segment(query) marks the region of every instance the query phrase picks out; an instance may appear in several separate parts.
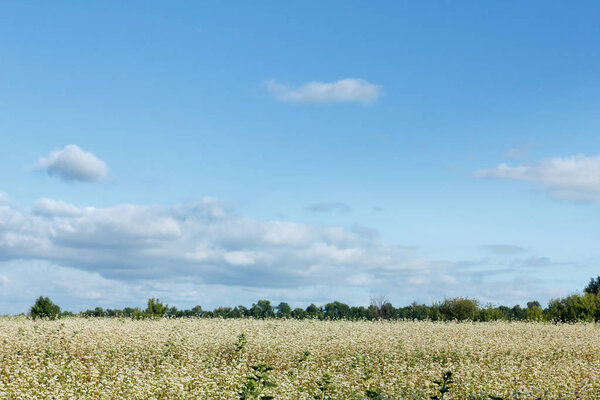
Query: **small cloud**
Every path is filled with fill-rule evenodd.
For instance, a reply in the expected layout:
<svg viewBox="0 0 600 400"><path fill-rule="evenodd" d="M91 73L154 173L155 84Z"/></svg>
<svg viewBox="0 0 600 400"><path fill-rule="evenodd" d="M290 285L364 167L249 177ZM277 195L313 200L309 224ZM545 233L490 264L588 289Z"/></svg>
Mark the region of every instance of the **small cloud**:
<svg viewBox="0 0 600 400"><path fill-rule="evenodd" d="M557 264L557 263L552 262L550 258L546 257L534 257L536 256L524 260L523 265L531 267L544 267L551 266Z"/></svg>
<svg viewBox="0 0 600 400"><path fill-rule="evenodd" d="M554 261L548 257L544 256L534 256L524 259L518 259L513 261L513 266L520 268L545 268L567 266L575 267L575 263L571 262L558 262Z"/></svg>
<svg viewBox="0 0 600 400"><path fill-rule="evenodd" d="M267 82L266 89L279 101L297 103L313 104L343 102L356 102L364 104L369 104L374 102L381 96L381 86L372 84L365 80L354 78L348 78L332 82L321 82L313 81L295 88L272 81Z"/></svg>
<svg viewBox="0 0 600 400"><path fill-rule="evenodd" d="M545 187L550 195L556 199L577 202L593 202L600 201L600 155L588 157L580 154L569 157L560 157L545 159L533 165L510 166L505 163L498 164L495 168L479 170L474 175L479 178L489 178L533 182Z"/></svg>
<svg viewBox="0 0 600 400"><path fill-rule="evenodd" d="M5 193L1 191L0 192L0 204L4 203L8 203L10 201L10 197Z"/></svg>
<svg viewBox="0 0 600 400"><path fill-rule="evenodd" d="M533 148L533 146L529 144L528 144L517 147L513 148L512 148L505 152L503 155L504 158L515 160L527 158Z"/></svg>
<svg viewBox="0 0 600 400"><path fill-rule="evenodd" d="M382 212L384 210L383 207L379 206L373 206L372 209L374 212Z"/></svg>
<svg viewBox="0 0 600 400"><path fill-rule="evenodd" d="M6 276L2 275L0 275L0 287L7 285L10 281Z"/></svg>
<svg viewBox="0 0 600 400"><path fill-rule="evenodd" d="M44 216L66 216L70 217L80 215L82 212L82 210L75 206L64 202L50 199L46 198L41 198L35 202L33 210L34 214Z"/></svg>
<svg viewBox="0 0 600 400"><path fill-rule="evenodd" d="M522 253L527 251L523 247L512 245L506 245L500 244L498 245L489 245L483 246L483 248L495 254L505 255L508 254L517 254Z"/></svg>
<svg viewBox="0 0 600 400"><path fill-rule="evenodd" d="M306 209L314 213L321 212L325 213L342 212L347 212L351 211L351 207L344 203L338 202L322 202L317 204L309 205Z"/></svg>
<svg viewBox="0 0 600 400"><path fill-rule="evenodd" d="M61 150L53 151L49 156L38 159L37 168L46 170L49 175L56 175L65 181L79 181L94 182L106 179L108 174L108 169L106 164L92 153L84 151L77 146L71 144Z"/></svg>

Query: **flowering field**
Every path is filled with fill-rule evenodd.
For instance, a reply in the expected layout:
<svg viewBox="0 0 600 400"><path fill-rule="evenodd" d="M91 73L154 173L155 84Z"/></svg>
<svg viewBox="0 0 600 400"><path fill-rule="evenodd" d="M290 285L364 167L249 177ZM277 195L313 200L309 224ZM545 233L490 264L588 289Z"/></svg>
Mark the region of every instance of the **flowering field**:
<svg viewBox="0 0 600 400"><path fill-rule="evenodd" d="M32 321L22 317L0 318L0 399L46 398L151 399L220 399L259 398L270 395L277 399L427 399L440 394L438 381L447 370L453 373L453 381L444 399L489 399L491 395L503 398L548 399L598 398L600 391L600 326L594 324L502 323L367 322L272 320L168 319L135 321L124 319L93 319L71 318L55 321Z"/></svg>

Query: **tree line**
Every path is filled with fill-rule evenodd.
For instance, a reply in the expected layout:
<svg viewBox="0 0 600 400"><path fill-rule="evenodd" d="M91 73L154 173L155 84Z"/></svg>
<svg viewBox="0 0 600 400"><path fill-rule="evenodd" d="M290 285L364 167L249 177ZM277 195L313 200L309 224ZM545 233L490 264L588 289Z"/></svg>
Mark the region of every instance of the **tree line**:
<svg viewBox="0 0 600 400"><path fill-rule="evenodd" d="M173 306L161 303L159 299L150 298L145 309L128 307L121 309L105 309L98 307L75 314L67 311L63 311L47 297L39 297L31 308L29 314L32 318L45 318L52 319L68 316L78 315L84 317L122 317L138 319L167 317L176 318L250 318L263 319L274 318L336 320L422 320L443 321L462 320L481 321L520 321L524 320L565 322L586 321L591 322L600 321L600 276L591 279L582 294L575 294L562 298L552 299L544 309L538 301L528 302L526 308L519 305L511 307L506 306L482 305L475 299L457 297L434 303L430 306L415 303L402 307L395 307L384 297L372 298L369 306L352 306L336 301L320 306L312 304L305 308L292 308L287 302L282 302L275 306L268 300L259 300L249 308L242 305L234 307L219 307L213 310L204 310L198 305L190 309L180 310Z"/></svg>

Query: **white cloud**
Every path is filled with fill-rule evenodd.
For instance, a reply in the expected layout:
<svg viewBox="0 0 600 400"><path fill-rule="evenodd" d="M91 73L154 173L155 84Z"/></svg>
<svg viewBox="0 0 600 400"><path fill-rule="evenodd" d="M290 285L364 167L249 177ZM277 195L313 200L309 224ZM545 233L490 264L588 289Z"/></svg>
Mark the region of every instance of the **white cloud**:
<svg viewBox="0 0 600 400"><path fill-rule="evenodd" d="M77 146L71 144L60 150L54 151L49 155L38 160L37 167L46 170L49 175L56 175L66 181L81 181L94 182L106 179L108 174L108 169L106 164L92 153L84 151Z"/></svg>
<svg viewBox="0 0 600 400"><path fill-rule="evenodd" d="M33 211L36 215L49 216L75 216L80 215L84 212L77 207L73 205L60 201L50 199L46 198L43 198L36 201L34 206Z"/></svg>
<svg viewBox="0 0 600 400"><path fill-rule="evenodd" d="M483 248L495 254L504 255L509 255L522 253L527 251L522 247L513 245L499 244L494 245L487 245Z"/></svg>
<svg viewBox="0 0 600 400"><path fill-rule="evenodd" d="M232 265L241 265L239 266L248 265L253 265L256 261L256 252L250 251L233 251L225 253L223 257L226 262Z"/></svg>
<svg viewBox="0 0 600 400"><path fill-rule="evenodd" d="M307 206L307 210L314 212L332 213L335 212L347 212L351 211L351 207L344 203L340 202L322 202Z"/></svg>
<svg viewBox="0 0 600 400"><path fill-rule="evenodd" d="M529 267L533 268L542 267L550 268L551 267L561 267L568 266L572 267L576 265L571 262L556 262L552 260L548 257L541 256L533 256L526 259L518 260L514 260L513 265L518 268Z"/></svg>
<svg viewBox="0 0 600 400"><path fill-rule="evenodd" d="M313 81L296 88L291 87L271 81L267 82L267 89L277 100L286 102L297 103L323 103L346 102L356 102L364 104L369 104L374 102L381 96L381 86L372 84L365 80L354 78L348 78L332 82L321 82Z"/></svg>
<svg viewBox="0 0 600 400"><path fill-rule="evenodd" d="M504 157L510 159L515 160L527 158L531 152L534 147L534 146L530 144L526 144L518 147L512 148L507 151L504 153Z"/></svg>
<svg viewBox="0 0 600 400"><path fill-rule="evenodd" d="M19 295L21 306L41 294L53 293L63 299L65 307L72 308L109 298L111 307L128 305L152 296L159 296L169 302L174 299L187 306L191 304L214 305L249 303L260 297L293 302L325 302L335 299L354 304L367 304L370 295L385 294L396 304L407 304L414 300L428 302L456 295L483 296L483 300L505 301L504 292L491 290L496 282L482 280L494 273L485 270L475 271L482 263L457 263L420 257L412 247L381 243L376 233L331 226L315 226L284 221L263 221L239 215L222 206L217 199L207 199L194 203L169 206L152 206L124 204L104 208L78 207L60 201L43 198L38 201L31 211L11 206L0 206L0 274L10 280L11 292L0 291L0 305Z"/></svg>
<svg viewBox="0 0 600 400"><path fill-rule="evenodd" d="M559 157L546 159L536 164L511 167L504 163L500 164L494 168L481 170L476 173L476 177L502 179L534 182L546 188L552 196L558 199L574 201L600 201L600 155L588 157L581 154L563 158Z"/></svg>
<svg viewBox="0 0 600 400"><path fill-rule="evenodd" d="M318 227L283 221L261 221L223 211L214 199L169 207L133 205L118 205L106 208L79 208L57 200L39 199L31 214L11 207L0 207L0 259L8 260L25 259L45 260L60 265L99 273L103 278L124 281L137 281L157 279L189 279L199 284L237 285L251 287L300 287L320 282L330 282L334 285L344 285L358 276L388 274L389 263L402 264L414 258L413 249L380 244L372 235L362 235L337 227Z"/></svg>
<svg viewBox="0 0 600 400"><path fill-rule="evenodd" d="M5 193L1 191L0 192L0 204L2 203L6 203L10 201L10 197Z"/></svg>

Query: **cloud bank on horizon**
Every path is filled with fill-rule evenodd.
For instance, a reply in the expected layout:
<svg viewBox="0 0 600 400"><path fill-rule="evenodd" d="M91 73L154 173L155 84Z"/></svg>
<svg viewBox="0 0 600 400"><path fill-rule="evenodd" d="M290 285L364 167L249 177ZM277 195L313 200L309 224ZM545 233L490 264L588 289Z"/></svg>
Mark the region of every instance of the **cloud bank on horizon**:
<svg viewBox="0 0 600 400"><path fill-rule="evenodd" d="M4 293L13 296L15 301L44 287L58 295L85 302L111 299L108 305L121 301L139 301L139 296L165 295L185 303L191 301L220 305L235 301L255 301L254 296L273 296L296 303L328 301L330 294L350 303L364 301L373 293L392 293L401 287L403 296L432 300L453 294L464 295L466 287L470 287L469 294L481 299L514 301L528 293L542 293L538 282L516 275L501 282L486 280L499 272L495 268L489 269L485 260L472 263L455 262L419 257L415 248L382 243L372 231L350 230L334 226L316 226L285 221L263 221L239 215L214 198L205 198L198 202L168 206L153 206L125 204L102 208L80 207L57 200L41 198L29 212L7 205L0 206L0 270L11 272L2 274L2 285L12 288ZM550 260L542 257L513 260L502 268L516 273L523 267L545 267L553 265ZM517 253L512 247L499 245L489 248L502 253Z"/></svg>

